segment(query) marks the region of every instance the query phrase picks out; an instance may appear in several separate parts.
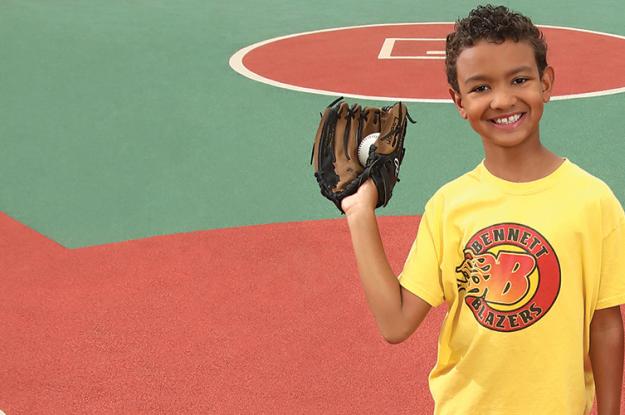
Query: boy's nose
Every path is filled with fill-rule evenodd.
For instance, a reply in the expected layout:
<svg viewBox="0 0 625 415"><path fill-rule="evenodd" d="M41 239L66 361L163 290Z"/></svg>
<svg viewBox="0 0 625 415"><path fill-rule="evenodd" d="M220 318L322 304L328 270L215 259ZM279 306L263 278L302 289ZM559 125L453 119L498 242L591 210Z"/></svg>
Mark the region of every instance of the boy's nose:
<svg viewBox="0 0 625 415"><path fill-rule="evenodd" d="M490 105L492 109L498 109L498 110L510 108L516 103L517 99L514 94L507 90L500 90L493 93L491 103Z"/></svg>

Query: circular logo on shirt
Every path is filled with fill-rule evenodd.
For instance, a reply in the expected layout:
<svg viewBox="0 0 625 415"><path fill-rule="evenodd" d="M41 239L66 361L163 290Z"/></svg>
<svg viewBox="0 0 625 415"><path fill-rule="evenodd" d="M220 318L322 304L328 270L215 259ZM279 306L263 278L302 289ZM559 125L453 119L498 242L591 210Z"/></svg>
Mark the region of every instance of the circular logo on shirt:
<svg viewBox="0 0 625 415"><path fill-rule="evenodd" d="M501 223L484 228L475 233L465 245L463 262L456 267L458 290L464 297L464 301L480 324L489 329L502 332L511 332L521 330L530 326L542 318L548 312L558 296L561 278L559 262L556 254L549 242L537 231L525 225L513 223Z"/></svg>

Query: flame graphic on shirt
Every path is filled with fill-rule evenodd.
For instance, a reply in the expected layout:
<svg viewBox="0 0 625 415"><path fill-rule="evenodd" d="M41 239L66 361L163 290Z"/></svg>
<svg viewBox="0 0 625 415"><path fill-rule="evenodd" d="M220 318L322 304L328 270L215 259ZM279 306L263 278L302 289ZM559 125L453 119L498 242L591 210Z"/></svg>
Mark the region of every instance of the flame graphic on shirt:
<svg viewBox="0 0 625 415"><path fill-rule="evenodd" d="M528 292L530 288L529 277L536 268L536 260L532 255L519 252L500 251L496 255L490 252L486 252L482 254L475 254L469 249L464 249L465 258L461 265L456 268L456 272L461 273L463 277L457 280L459 291L466 291L466 296L479 297L490 303L504 305L511 305L520 301Z"/></svg>

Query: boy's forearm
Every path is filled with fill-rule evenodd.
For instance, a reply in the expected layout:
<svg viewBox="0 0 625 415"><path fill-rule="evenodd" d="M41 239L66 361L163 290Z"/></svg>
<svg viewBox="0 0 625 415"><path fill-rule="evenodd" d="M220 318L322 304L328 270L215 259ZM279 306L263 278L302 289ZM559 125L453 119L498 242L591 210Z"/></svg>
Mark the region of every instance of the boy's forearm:
<svg viewBox="0 0 625 415"><path fill-rule="evenodd" d="M383 247L374 211L370 210L361 210L353 214L348 215L347 218L362 285L370 308L375 318L381 333L389 341L401 341L403 334L403 319L401 301L401 292L400 285L390 266Z"/></svg>
<svg viewBox="0 0 625 415"><path fill-rule="evenodd" d="M596 323L594 317L591 326L591 339L590 354L595 382L598 411L598 415L619 415L623 375L623 355L624 351L623 328L620 312L617 307L618 314L612 313L613 318Z"/></svg>

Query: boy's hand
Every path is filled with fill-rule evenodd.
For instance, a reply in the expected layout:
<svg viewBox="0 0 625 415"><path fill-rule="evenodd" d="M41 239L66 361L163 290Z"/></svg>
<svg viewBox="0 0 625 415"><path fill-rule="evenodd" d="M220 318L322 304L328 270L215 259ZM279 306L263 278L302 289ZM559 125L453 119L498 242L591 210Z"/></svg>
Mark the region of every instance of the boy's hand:
<svg viewBox="0 0 625 415"><path fill-rule="evenodd" d="M378 194L376 186L372 179L369 179L359 187L356 193L343 199L341 202L341 206L347 217L348 216L359 210L374 211L378 200Z"/></svg>

